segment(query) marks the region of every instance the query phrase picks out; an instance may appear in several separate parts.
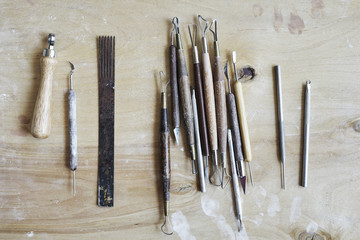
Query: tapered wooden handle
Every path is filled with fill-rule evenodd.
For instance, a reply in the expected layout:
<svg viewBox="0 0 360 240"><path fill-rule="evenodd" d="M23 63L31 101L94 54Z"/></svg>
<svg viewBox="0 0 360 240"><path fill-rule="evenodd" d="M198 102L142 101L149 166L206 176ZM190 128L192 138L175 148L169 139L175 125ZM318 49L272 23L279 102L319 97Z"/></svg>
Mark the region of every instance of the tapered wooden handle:
<svg viewBox="0 0 360 240"><path fill-rule="evenodd" d="M32 135L37 138L46 138L49 136L51 128L51 109L52 87L53 77L57 61L55 58L45 57L40 58L41 73L40 86L35 105L32 122L31 131Z"/></svg>
<svg viewBox="0 0 360 240"><path fill-rule="evenodd" d="M232 137L234 149L234 153L236 162L242 161L244 160L242 148L241 137L239 123L237 111L236 106L235 98L234 94L230 93L227 96L227 107L229 114L229 121L232 134Z"/></svg>
<svg viewBox="0 0 360 240"><path fill-rule="evenodd" d="M218 148L217 130L216 119L215 101L214 92L213 79L210 62L209 53L203 53L202 55L203 71L203 79L204 93L205 101L206 117L208 129L211 150L217 150Z"/></svg>
<svg viewBox="0 0 360 240"><path fill-rule="evenodd" d="M191 95L189 82L189 78L183 49L178 49L177 52L178 76L179 84L180 98L182 106L184 121L187 135L188 139L189 145L194 145L195 143L194 127L193 118L193 112L191 100Z"/></svg>
<svg viewBox="0 0 360 240"><path fill-rule="evenodd" d="M209 156L208 137L207 132L207 128L205 112L205 107L202 82L201 76L200 67L199 63L195 63L194 66L195 86L196 98L198 113L198 117L200 132L201 139L202 153L205 156Z"/></svg>
<svg viewBox="0 0 360 240"><path fill-rule="evenodd" d="M238 115L241 131L242 140L245 160L249 162L252 160L252 155L251 151L250 140L247 122L246 116L246 112L243 93L242 89L242 85L240 81L236 81L234 85L234 89L237 105Z"/></svg>
<svg viewBox="0 0 360 240"><path fill-rule="evenodd" d="M76 94L74 90L69 90L68 100L69 104L69 125L70 145L70 167L73 171L77 169L78 165L78 161L77 140L77 134L76 113Z"/></svg>
<svg viewBox="0 0 360 240"><path fill-rule="evenodd" d="M170 84L171 90L172 110L172 126L173 128L180 127L180 123L179 102L178 89L177 72L177 68L176 51L176 47L172 44L169 49L170 55Z"/></svg>
<svg viewBox="0 0 360 240"><path fill-rule="evenodd" d="M216 113L217 131L218 135L219 147L219 152L224 153L226 153L227 139L227 128L228 130L227 121L227 112L226 103L225 84L223 76L222 66L220 57L215 57L214 66L214 87L215 93Z"/></svg>
<svg viewBox="0 0 360 240"><path fill-rule="evenodd" d="M160 154L161 168L161 172L163 187L163 193L164 201L169 201L170 199L170 178L171 174L170 159L170 154L169 135L169 131L167 113L167 109L161 109L161 116L160 137Z"/></svg>

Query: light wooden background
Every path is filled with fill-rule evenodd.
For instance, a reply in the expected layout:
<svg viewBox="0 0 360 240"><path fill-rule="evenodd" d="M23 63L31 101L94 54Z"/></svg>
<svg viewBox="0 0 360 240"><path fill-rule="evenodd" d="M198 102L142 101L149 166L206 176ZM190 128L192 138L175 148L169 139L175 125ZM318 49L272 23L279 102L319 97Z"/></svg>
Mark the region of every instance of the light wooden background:
<svg viewBox="0 0 360 240"><path fill-rule="evenodd" d="M261 239L297 239L302 231L316 231L329 239L358 239L360 232L359 178L360 138L360 36L359 32L360 2L353 0L331 1L316 0L298 1L235 0L215 1L30 1L2 1L0 7L0 238L5 239ZM258 73L256 80L243 84L254 159L252 163L254 187L249 186L247 195L242 195L245 230L240 234L236 232L232 190L229 186L224 190L208 185L206 194L197 191L197 180L191 173L191 166L183 132L179 148L172 143L171 217L175 231L172 237L163 235L159 229L163 221L158 141L160 107L158 70L169 72L168 55L171 17L178 16L191 79L192 68L190 41L186 26L195 21L198 13L207 18L218 18L219 41L224 64L233 49L237 51L239 67L246 64L254 66ZM96 38L100 35L116 35L115 203L113 208L101 208L97 206L98 122L97 50ZM54 80L52 133L47 140L34 139L29 132L40 76L39 60L49 32L55 33L58 64ZM74 87L77 92L77 113L79 152L79 167L77 171L77 196L72 197L72 175L68 165L69 147L66 94L70 69L67 59L75 64ZM280 165L277 154L277 143L275 97L272 67L277 64L282 65L284 111L287 161L286 166L286 191L280 189ZM307 78L312 81L311 127L308 188L300 188L302 115L303 105L302 88ZM212 47L212 38L209 33L209 47Z"/></svg>

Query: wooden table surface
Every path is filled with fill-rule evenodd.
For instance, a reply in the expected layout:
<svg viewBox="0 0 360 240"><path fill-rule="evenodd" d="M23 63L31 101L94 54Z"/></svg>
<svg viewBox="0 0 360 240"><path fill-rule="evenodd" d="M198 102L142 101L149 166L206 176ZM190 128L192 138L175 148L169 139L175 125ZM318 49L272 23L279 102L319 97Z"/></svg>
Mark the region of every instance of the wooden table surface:
<svg viewBox="0 0 360 240"><path fill-rule="evenodd" d="M5 239L277 239L298 239L302 232L316 232L326 239L358 239L360 232L360 173L359 169L360 147L360 36L359 32L360 2L353 0L331 1L318 0L298 1L235 0L211 1L42 1L2 1L0 12L0 238ZM249 64L257 70L256 79L243 84L253 154L252 171L255 186L248 185L248 194L242 195L244 230L240 234L236 230L232 188L221 189L207 184L207 193L199 192L196 177L191 174L191 163L183 129L180 146L176 148L172 135L171 142L171 164L172 170L170 214L174 229L174 236L166 236L159 231L163 220L163 208L160 177L159 146L160 91L158 72L163 69L169 75L168 51L172 17L178 17L191 80L193 83L191 47L187 25L196 21L198 13L209 19L218 19L219 41L223 64L230 59L231 51L237 50L238 66ZM101 208L97 206L98 134L98 105L97 38L101 35L116 35L115 132L115 185L114 208ZM39 59L47 43L47 35L51 32L56 33L57 68L54 77L52 127L50 138L43 140L35 139L29 132L39 83L40 71ZM74 87L77 92L77 109L79 167L76 173L77 195L72 196L72 174L69 168L67 93L70 68L68 60L75 64ZM280 166L277 147L275 87L272 70L273 65L282 65L286 151L286 191L280 188ZM300 187L303 96L303 85L307 79L312 80L312 97L308 188ZM212 54L212 36L208 34L209 49Z"/></svg>

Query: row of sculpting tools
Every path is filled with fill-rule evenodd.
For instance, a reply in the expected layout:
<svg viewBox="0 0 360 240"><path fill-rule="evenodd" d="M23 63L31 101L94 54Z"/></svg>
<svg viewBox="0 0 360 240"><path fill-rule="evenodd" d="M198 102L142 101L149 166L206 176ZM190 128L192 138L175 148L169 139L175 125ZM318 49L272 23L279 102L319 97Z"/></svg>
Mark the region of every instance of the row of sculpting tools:
<svg viewBox="0 0 360 240"><path fill-rule="evenodd" d="M177 146L180 142L180 115L182 115L191 158L192 173L199 175L200 190L206 192L206 181L208 180L211 184L225 188L231 179L227 169L227 145L229 149L237 216L239 224L239 232L242 227L239 187L238 180L245 194L246 188L246 173L244 161L248 162L250 177L252 183L251 169L249 163L252 159L243 92L242 87L236 66L236 52L232 52L232 60L235 83L233 85L235 96L232 92L229 74L229 66L227 62L223 70L218 39L218 31L217 20L213 20L211 23L198 14L198 24L189 24L188 29L192 46L194 78L194 88L190 87L190 83L180 31L178 17L172 19L173 28L171 32L171 44L169 49L170 65L170 77L169 81L161 71L160 77L162 85L161 97L162 101L161 120L161 154L165 220L161 230L167 234L172 234L168 213L170 194L170 157L169 130L167 117L166 94L166 86L170 82L171 92L172 127ZM213 34L214 52L213 65L211 64L206 35L208 30ZM201 41L201 54L199 54L197 36L200 29ZM224 74L228 83L228 94L225 87ZM209 157L213 163L209 166ZM218 155L221 162L219 166Z"/></svg>

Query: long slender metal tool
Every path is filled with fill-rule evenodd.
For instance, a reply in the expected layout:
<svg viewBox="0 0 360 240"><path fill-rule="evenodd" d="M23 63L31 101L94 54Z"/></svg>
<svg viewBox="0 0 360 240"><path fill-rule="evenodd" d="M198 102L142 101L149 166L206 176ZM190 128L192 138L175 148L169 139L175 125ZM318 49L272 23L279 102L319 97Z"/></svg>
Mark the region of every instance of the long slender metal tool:
<svg viewBox="0 0 360 240"><path fill-rule="evenodd" d="M174 17L173 22L175 26L176 30L177 54L177 69L179 85L180 94L180 98L182 106L184 120L186 132L188 140L188 143L190 147L190 151L192 163L192 173L196 175L196 163L195 142L194 129L193 112L191 100L190 86L188 73L186 63L184 51L182 44L181 37L179 30L179 21L177 17Z"/></svg>
<svg viewBox="0 0 360 240"><path fill-rule="evenodd" d="M98 47L99 52L98 54L99 94L99 143L98 178L98 206L105 207L112 207L114 199L114 120L115 76L115 37L111 36L100 36L98 42L99 46Z"/></svg>
<svg viewBox="0 0 360 240"><path fill-rule="evenodd" d="M75 170L77 169L78 165L78 160L77 139L77 134L76 113L76 93L73 89L73 74L75 71L74 65L70 62L71 69L69 83L68 99L69 107L69 124L70 146L70 167L73 172L73 196L77 195L76 194L75 183Z"/></svg>
<svg viewBox="0 0 360 240"><path fill-rule="evenodd" d="M302 185L303 187L307 187L308 166L309 145L310 124L310 109L311 89L311 81L309 80L307 81L306 82L305 92L304 109L304 130L303 137L304 141L303 146L303 162L302 181Z"/></svg>
<svg viewBox="0 0 360 240"><path fill-rule="evenodd" d="M234 95L231 91L231 84L230 79L228 73L228 62L226 62L226 64L224 68L224 73L228 83L228 86L229 92L226 97L227 103L227 108L229 111L229 117L230 127L233 134L233 138L234 152L237 172L244 194L246 193L246 173L244 163L244 159L241 140L241 136L238 118L238 113L237 113L235 96Z"/></svg>
<svg viewBox="0 0 360 240"><path fill-rule="evenodd" d="M278 119L279 143L281 162L281 185L284 190L285 190L285 161L286 157L285 152L285 140L284 127L283 110L282 97L281 76L281 69L279 65L275 66L275 72L277 91L277 105Z"/></svg>
<svg viewBox="0 0 360 240"><path fill-rule="evenodd" d="M232 53L232 60L234 69L235 79L234 89L237 105L238 114L241 131L242 140L244 153L245 157L245 160L248 164L250 176L251 183L253 186L253 181L250 163L252 161L252 157L248 127L247 123L245 105L244 96L243 94L242 85L239 79L237 74L236 63L236 53L234 50Z"/></svg>
<svg viewBox="0 0 360 240"><path fill-rule="evenodd" d="M210 177L210 182L217 186L221 186L222 181L220 172L219 171L217 155L218 147L218 143L217 128L216 119L215 98L214 93L213 78L208 50L207 42L206 37L206 32L208 28L208 21L198 14L198 22L201 30L202 40L202 57L203 81L205 101L206 118L207 122L209 136L210 142L210 148L212 152L213 172ZM203 26L202 21L205 22L205 27Z"/></svg>
<svg viewBox="0 0 360 240"><path fill-rule="evenodd" d="M194 115L195 136L196 144L197 159L198 165L199 180L200 184L200 188L202 192L206 192L205 178L204 175L204 167L202 158L202 154L201 143L199 126L197 110L197 106L195 94L195 90L193 88L192 95L192 100Z"/></svg>
<svg viewBox="0 0 360 240"><path fill-rule="evenodd" d="M205 111L205 107L203 91L202 78L200 69L200 65L198 52L197 41L197 24L192 24L187 26L188 28L190 37L192 45L193 55L193 61L194 77L196 97L197 102L198 114L198 119L200 132L201 142L201 147L204 162L205 170L205 179L209 179L208 161L209 153L208 139L206 118Z"/></svg>
<svg viewBox="0 0 360 240"><path fill-rule="evenodd" d="M238 229L239 233L243 227L242 218L242 209L241 205L240 192L239 188L237 172L235 164L235 160L233 148L233 143L231 131L229 128L228 133L228 140L230 159L231 167L232 171L233 187L235 199L236 210Z"/></svg>
<svg viewBox="0 0 360 240"><path fill-rule="evenodd" d="M170 161L170 155L169 132L169 128L167 112L166 89L170 81L166 79L165 75L161 70L160 74L161 88L161 110L160 133L160 158L162 166L161 170L163 189L164 211L164 216L165 216L163 225L161 227L162 232L168 235L173 234L173 231L170 219L169 218L170 189L171 166ZM162 74L166 80L166 83L163 83Z"/></svg>
<svg viewBox="0 0 360 240"><path fill-rule="evenodd" d="M214 83L215 96L216 112L217 132L218 136L220 157L222 166L222 176L221 187L225 188L229 182L231 178L226 169L227 167L227 160L226 156L227 146L227 128L228 130L227 119L226 97L225 90L225 82L223 77L223 73L218 40L217 21L216 19L212 21L209 30L213 33L214 41L214 53L215 57L214 62L214 67L213 71ZM214 26L214 29L211 28Z"/></svg>
<svg viewBox="0 0 360 240"><path fill-rule="evenodd" d="M171 89L172 117L172 123L174 135L176 142L177 145L179 145L180 133L180 120L179 99L178 89L177 68L177 59L176 47L174 44L174 38L175 38L174 34L176 30L175 18L173 18L172 23L174 26L171 32L171 44L169 48L170 60L170 85Z"/></svg>

